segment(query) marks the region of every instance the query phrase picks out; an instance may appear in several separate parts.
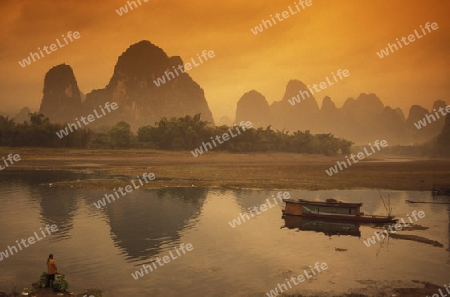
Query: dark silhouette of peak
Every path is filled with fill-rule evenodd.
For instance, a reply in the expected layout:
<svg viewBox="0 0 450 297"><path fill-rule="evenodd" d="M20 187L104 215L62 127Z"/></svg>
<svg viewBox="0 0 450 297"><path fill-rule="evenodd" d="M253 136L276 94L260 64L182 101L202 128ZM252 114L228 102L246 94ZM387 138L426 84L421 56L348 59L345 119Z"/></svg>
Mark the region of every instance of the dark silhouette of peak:
<svg viewBox="0 0 450 297"><path fill-rule="evenodd" d="M369 94L362 93L357 99L357 102L361 104L380 111L384 109L384 105L382 101L374 94L373 93Z"/></svg>
<svg viewBox="0 0 450 297"><path fill-rule="evenodd" d="M407 128L408 128L412 136L414 143L422 143L431 139L432 138L437 136L442 129L444 125L444 117L438 111L438 107L445 106L445 102L441 101L436 101L433 106L436 108L436 111L433 110L430 112L426 109L418 105L411 106L408 117L406 121ZM419 130L417 126L421 122L426 124L421 126Z"/></svg>
<svg viewBox="0 0 450 297"><path fill-rule="evenodd" d="M282 102L288 102L294 98L299 98L300 102L295 104L296 107L305 111L318 112L319 108L316 100L312 93L308 89L306 85L302 82L298 80L290 80L287 85L285 93L282 99ZM289 105L292 106L291 102Z"/></svg>
<svg viewBox="0 0 450 297"><path fill-rule="evenodd" d="M441 113L445 113L446 103L445 101L441 100L436 100L433 105L432 111L429 113L434 115L436 119L435 123L431 126L430 133L434 135L436 135L440 133L444 127L445 123L445 116Z"/></svg>
<svg viewBox="0 0 450 297"><path fill-rule="evenodd" d="M438 111L439 109L440 108L444 108L444 110L446 106L446 102L442 100L436 100L433 104L432 111Z"/></svg>
<svg viewBox="0 0 450 297"><path fill-rule="evenodd" d="M326 112L333 112L337 111L337 108L335 104L331 99L331 98L327 96L323 98L322 104L321 111Z"/></svg>
<svg viewBox="0 0 450 297"><path fill-rule="evenodd" d="M447 105L441 100L436 101L433 106L433 112L436 119L435 122L427 110L417 105L411 107L407 119L401 109L385 106L379 97L372 93L361 93L356 99L348 98L341 108L337 107L330 97L324 96L320 110L315 97L309 90L306 84L298 80L290 80L287 84L285 93L280 101L274 101L270 106L270 116L266 110L266 100L259 92L252 91L244 95L238 102L237 119L259 116L258 120L264 118L273 119L269 122L265 120L263 126L272 125L274 129L291 131L308 130L312 133L331 133L338 137L348 139L360 145L365 145L377 139L382 140L387 140L390 145L421 143L437 137L444 124L443 117L436 113ZM413 123L424 119L427 114L430 118L426 126L419 130ZM252 110L256 108L264 110L263 115L259 112Z"/></svg>
<svg viewBox="0 0 450 297"><path fill-rule="evenodd" d="M450 114L447 114L445 118L445 123L443 128L441 132L438 137L438 141L441 143L446 144L450 149ZM450 153L450 150L449 151Z"/></svg>
<svg viewBox="0 0 450 297"><path fill-rule="evenodd" d="M450 156L450 114L447 114L445 118L445 123L440 134L437 136L436 145L436 152L438 156L446 156L446 157Z"/></svg>
<svg viewBox="0 0 450 297"><path fill-rule="evenodd" d="M286 90L284 96L282 100L284 101L289 99L292 97L297 95L300 89L301 90L306 91L310 92L309 91L306 85L302 82L298 80L290 80L287 85L286 88Z"/></svg>
<svg viewBox="0 0 450 297"><path fill-rule="evenodd" d="M135 78L147 78L150 82L150 79L154 79L159 76L161 76L168 67L169 63L169 58L165 52L160 48L148 41L144 40L132 45L119 57L114 70L114 74L109 84L110 85L114 85L119 79L124 77Z"/></svg>
<svg viewBox="0 0 450 297"><path fill-rule="evenodd" d="M67 85L74 82L75 81L75 77L72 69L70 65L62 64L55 66L48 71L45 76L44 81L44 93L47 92L52 91L51 87L58 87L62 85Z"/></svg>
<svg viewBox="0 0 450 297"><path fill-rule="evenodd" d="M399 108L395 108L394 110L397 114L402 120L402 121L406 121L406 119L405 115L401 109Z"/></svg>
<svg viewBox="0 0 450 297"><path fill-rule="evenodd" d="M72 69L69 65L61 64L50 69L46 74L44 80L43 97L39 112L42 113L52 121L65 123L71 121L78 116L81 106L81 95Z"/></svg>
<svg viewBox="0 0 450 297"><path fill-rule="evenodd" d="M384 105L380 99L374 94L369 94L361 93L356 99L350 98L345 102L342 108L345 114L346 113L352 114L358 118L369 116L371 116L382 113L384 108Z"/></svg>
<svg viewBox="0 0 450 297"><path fill-rule="evenodd" d="M167 54L159 47L146 40L143 40L130 46L125 52L120 55L118 59L117 66L126 65L131 65L139 61L141 65L136 64L137 67L142 65L150 67L158 62L168 58Z"/></svg>
<svg viewBox="0 0 450 297"><path fill-rule="evenodd" d="M60 65L50 70L46 77L46 82L44 86L44 98L40 110L54 121L61 122L73 122L75 117L91 114L96 109L108 102L116 102L118 106L113 115L100 118L91 124L91 126L104 125L113 125L121 121L128 122L133 129L143 126L152 125L162 118L181 117L189 115L201 114L201 120L214 123L211 112L206 101L203 90L187 73L183 73L178 68L184 64L180 56L169 57L162 49L148 41L144 40L132 45L120 55L115 66L113 74L106 88L95 90L88 93L83 101L81 111L69 104L69 100L62 95L58 95L59 100L58 104L49 104L57 99L47 100L48 94L62 94L64 90L71 90L79 107L81 103L80 92L76 86L76 82L72 71L69 66ZM67 112L68 106L71 112ZM158 80L163 77L164 81Z"/></svg>
<svg viewBox="0 0 450 297"><path fill-rule="evenodd" d="M263 95L256 91L252 90L253 91L248 92L241 97L237 104L236 117L236 123L243 121L249 121L253 123L253 127L264 127L269 126L272 120L270 109L269 105L266 99Z"/></svg>
<svg viewBox="0 0 450 297"><path fill-rule="evenodd" d="M347 99L340 111L343 116L337 124L335 129L339 131L336 135L350 139L359 144L366 144L378 138L387 140L389 144L393 145L402 142L408 141L404 132L404 120L399 112L387 106L385 107L382 101L374 94L361 93L356 99L352 98ZM323 121L327 121L326 117Z"/></svg>
<svg viewBox="0 0 450 297"><path fill-rule="evenodd" d="M252 90L244 94L238 102L238 106L240 104L244 104L248 103L253 104L263 104L269 106L264 96L260 93L254 90Z"/></svg>
<svg viewBox="0 0 450 297"><path fill-rule="evenodd" d="M297 80L290 80L287 85L285 93L281 100L282 101L273 102L270 107L272 115L274 119L274 126L279 129L296 130L304 130L318 116L319 108L315 98L309 91L304 83Z"/></svg>
<svg viewBox="0 0 450 297"><path fill-rule="evenodd" d="M316 118L317 126L317 132L324 133L329 133L331 132L335 134L340 134L341 129L342 131L343 120L340 109L337 108L335 104L330 97L327 96L323 98L318 120Z"/></svg>
<svg viewBox="0 0 450 297"><path fill-rule="evenodd" d="M380 120L375 122L377 128L380 132L377 136L388 141L389 144L394 145L409 142L409 137L406 132L406 127L404 118L395 110L388 106L386 106L380 116L379 115Z"/></svg>
<svg viewBox="0 0 450 297"><path fill-rule="evenodd" d="M410 108L407 120L407 124L409 125L414 123L424 118L428 112L426 109L418 105L412 105Z"/></svg>

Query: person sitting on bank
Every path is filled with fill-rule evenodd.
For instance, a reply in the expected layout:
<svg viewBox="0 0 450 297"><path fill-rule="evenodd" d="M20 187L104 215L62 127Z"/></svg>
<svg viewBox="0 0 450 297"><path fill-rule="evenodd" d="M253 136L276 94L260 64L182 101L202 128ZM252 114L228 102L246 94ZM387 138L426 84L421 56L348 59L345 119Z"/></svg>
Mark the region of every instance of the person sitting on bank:
<svg viewBox="0 0 450 297"><path fill-rule="evenodd" d="M47 260L47 287L51 287L53 286L53 282L55 279L55 274L57 273L57 269L56 264L53 258L53 254L50 254Z"/></svg>

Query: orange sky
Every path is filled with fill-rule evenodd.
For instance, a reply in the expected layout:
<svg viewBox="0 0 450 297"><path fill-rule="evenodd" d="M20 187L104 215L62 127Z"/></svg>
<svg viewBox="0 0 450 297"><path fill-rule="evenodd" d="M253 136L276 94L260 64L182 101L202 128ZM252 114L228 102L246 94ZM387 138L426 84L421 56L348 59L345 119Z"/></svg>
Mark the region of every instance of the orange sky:
<svg viewBox="0 0 450 297"><path fill-rule="evenodd" d="M2 68L0 75L0 111L17 111L25 105L36 111L41 101L44 75L51 67L63 63L71 65L81 90L85 93L105 86L112 75L118 56L132 44L141 40L148 40L160 47L170 56L179 55L185 62L205 50L214 50L216 57L188 72L205 91L206 98L216 121L225 115L234 119L236 103L244 93L254 89L262 93L270 103L280 100L290 79L298 79L307 84L318 83L337 69L349 69L351 76L320 92L316 98L320 103L327 94L340 107L348 97L356 97L361 93L376 93L385 104L407 110L411 104L419 104L429 109L434 100L441 99L450 104L450 65L449 60L450 38L450 1L334 0L312 0L311 6L255 36L250 30L272 14L284 12L290 4L293 8L295 0L267 1L231 0L218 2L201 0L182 1L166 0L162 1L150 0L121 17L114 11L126 4L125 0L94 1L82 0L18 0L1 0L0 40L0 61ZM39 47L50 44L67 31L80 31L81 38L52 53L24 68L17 63ZM411 34L427 22L438 22L439 29L381 59L375 53L397 38Z"/></svg>

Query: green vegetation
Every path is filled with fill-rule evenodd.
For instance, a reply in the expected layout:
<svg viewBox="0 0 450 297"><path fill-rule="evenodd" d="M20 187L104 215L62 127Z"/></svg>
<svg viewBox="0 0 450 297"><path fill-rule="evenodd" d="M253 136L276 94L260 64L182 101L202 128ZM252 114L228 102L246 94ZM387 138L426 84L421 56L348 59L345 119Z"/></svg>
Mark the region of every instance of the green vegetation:
<svg viewBox="0 0 450 297"><path fill-rule="evenodd" d="M64 292L68 289L69 285L64 275L57 274L54 281L53 282L53 291L58 292ZM45 288L47 283L47 274L46 272L42 272L38 282L35 284L36 288Z"/></svg>
<svg viewBox="0 0 450 297"><path fill-rule="evenodd" d="M46 286L47 277L47 273L46 272L42 272L42 273L38 282L37 283L37 287L40 288L45 288Z"/></svg>
<svg viewBox="0 0 450 297"><path fill-rule="evenodd" d="M149 148L167 150L192 150L201 146L203 142L207 142L216 137L228 132L229 127L225 126L215 127L208 125L208 122L200 120L200 115L182 117L169 119L163 118L153 126L145 126L138 129L137 134L132 133L129 123L121 122L112 127L99 127L94 130L87 128L78 129L61 138L55 134L68 126L50 122L43 114L31 113L30 120L20 124L16 123L7 117L0 116L0 146L16 146L84 148ZM286 131L273 131L270 126L266 128L250 129L214 148L214 150L237 152L252 152L273 151L331 155L339 153L348 154L353 143L343 139L335 138L331 133L314 135L307 131L297 131L292 134Z"/></svg>
<svg viewBox="0 0 450 297"><path fill-rule="evenodd" d="M63 275L56 275L55 280L53 283L53 290L56 292L64 292L68 289L69 285L69 284L65 278L65 276Z"/></svg>

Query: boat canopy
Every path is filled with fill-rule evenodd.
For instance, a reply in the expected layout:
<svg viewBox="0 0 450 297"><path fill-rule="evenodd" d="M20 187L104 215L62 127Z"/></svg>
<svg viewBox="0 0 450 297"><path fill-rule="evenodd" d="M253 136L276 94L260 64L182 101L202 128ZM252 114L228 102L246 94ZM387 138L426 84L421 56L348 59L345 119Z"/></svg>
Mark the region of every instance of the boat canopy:
<svg viewBox="0 0 450 297"><path fill-rule="evenodd" d="M319 202L306 200L300 199L294 200L296 199L285 199L282 201L286 202L300 204L307 204L313 206L321 206L347 208L360 208L362 205L362 203L350 203L335 201L337 202Z"/></svg>

